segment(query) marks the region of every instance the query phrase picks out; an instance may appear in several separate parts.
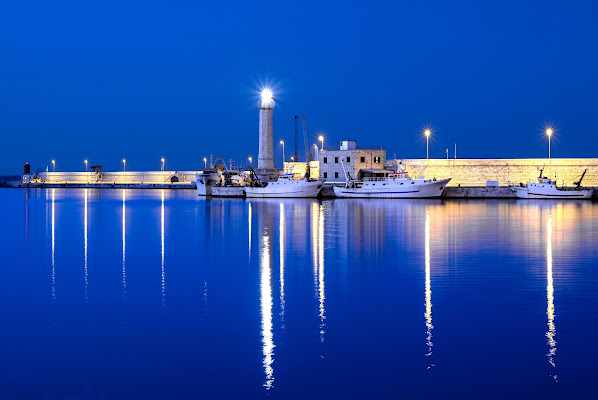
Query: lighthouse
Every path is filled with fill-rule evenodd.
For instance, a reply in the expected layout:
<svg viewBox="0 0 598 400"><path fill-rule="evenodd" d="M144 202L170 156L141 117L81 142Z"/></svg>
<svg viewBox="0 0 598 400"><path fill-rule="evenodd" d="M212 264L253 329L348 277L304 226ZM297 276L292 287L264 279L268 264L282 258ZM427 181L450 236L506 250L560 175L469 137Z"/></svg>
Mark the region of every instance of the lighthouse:
<svg viewBox="0 0 598 400"><path fill-rule="evenodd" d="M274 167L273 131L273 112L275 105L274 98L271 89L264 88L261 93L261 98L258 104L259 112L259 143L258 166L257 174L262 179L267 181L276 180L279 174L279 170Z"/></svg>

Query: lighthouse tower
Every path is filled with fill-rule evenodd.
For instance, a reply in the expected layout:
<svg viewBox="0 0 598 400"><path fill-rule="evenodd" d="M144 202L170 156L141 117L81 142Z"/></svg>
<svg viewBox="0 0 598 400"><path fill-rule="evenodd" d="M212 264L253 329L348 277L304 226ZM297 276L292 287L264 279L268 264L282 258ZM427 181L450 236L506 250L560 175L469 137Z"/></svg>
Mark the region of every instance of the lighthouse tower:
<svg viewBox="0 0 598 400"><path fill-rule="evenodd" d="M267 181L276 180L279 174L279 170L274 168L273 130L273 110L275 106L274 98L271 90L266 88L261 91L261 99L258 104L259 112L259 143L258 166L257 174L262 179Z"/></svg>

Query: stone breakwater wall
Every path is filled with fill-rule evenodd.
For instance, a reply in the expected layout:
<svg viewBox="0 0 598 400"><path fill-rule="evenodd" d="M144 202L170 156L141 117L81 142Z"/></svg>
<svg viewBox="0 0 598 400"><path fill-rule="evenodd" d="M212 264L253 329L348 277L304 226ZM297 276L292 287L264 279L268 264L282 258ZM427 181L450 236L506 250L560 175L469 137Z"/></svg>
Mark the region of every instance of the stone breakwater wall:
<svg viewBox="0 0 598 400"><path fill-rule="evenodd" d="M447 187L462 185L472 187L485 186L487 181L498 181L499 186L506 186L514 184L525 183L530 181L535 182L539 174L539 168L544 168L544 176L556 180L558 185L573 186L575 181L579 180L584 170L588 170L581 185L588 187L598 187L598 158L578 158L552 159L487 159L406 159L400 160L406 167L407 172L413 177L418 177L424 174L426 178L453 178ZM396 168L396 164L386 162L388 168Z"/></svg>
<svg viewBox="0 0 598 400"><path fill-rule="evenodd" d="M177 182L182 183L195 183L195 176L198 171L131 171L109 172L102 172L97 175L93 172L44 172L39 174L40 179L45 183L71 183L75 184L92 183L116 183L121 184L140 183L161 184Z"/></svg>

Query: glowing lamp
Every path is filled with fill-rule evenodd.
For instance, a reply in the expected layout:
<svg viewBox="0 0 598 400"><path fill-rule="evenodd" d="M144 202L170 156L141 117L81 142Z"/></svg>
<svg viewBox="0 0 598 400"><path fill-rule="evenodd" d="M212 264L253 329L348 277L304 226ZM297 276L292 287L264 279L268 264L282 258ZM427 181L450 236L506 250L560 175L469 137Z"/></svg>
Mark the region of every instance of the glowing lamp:
<svg viewBox="0 0 598 400"><path fill-rule="evenodd" d="M264 108L274 108L274 99L272 91L268 88L264 88L261 92L261 107Z"/></svg>

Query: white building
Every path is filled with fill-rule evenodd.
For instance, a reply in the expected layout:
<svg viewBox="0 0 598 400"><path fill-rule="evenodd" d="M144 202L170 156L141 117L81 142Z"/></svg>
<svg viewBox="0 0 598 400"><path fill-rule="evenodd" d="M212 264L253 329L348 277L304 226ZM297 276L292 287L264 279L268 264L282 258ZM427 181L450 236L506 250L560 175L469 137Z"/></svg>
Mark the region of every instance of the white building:
<svg viewBox="0 0 598 400"><path fill-rule="evenodd" d="M338 150L330 150L324 149L319 152L319 177L329 183L345 183L345 178L342 161L347 170L353 178L361 179L365 176L370 176L375 173L383 171L386 158L386 152L383 148L377 149L358 148L356 141L341 141L340 146Z"/></svg>

